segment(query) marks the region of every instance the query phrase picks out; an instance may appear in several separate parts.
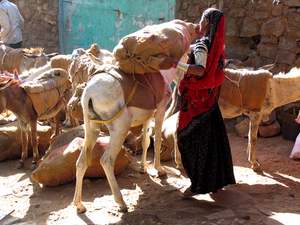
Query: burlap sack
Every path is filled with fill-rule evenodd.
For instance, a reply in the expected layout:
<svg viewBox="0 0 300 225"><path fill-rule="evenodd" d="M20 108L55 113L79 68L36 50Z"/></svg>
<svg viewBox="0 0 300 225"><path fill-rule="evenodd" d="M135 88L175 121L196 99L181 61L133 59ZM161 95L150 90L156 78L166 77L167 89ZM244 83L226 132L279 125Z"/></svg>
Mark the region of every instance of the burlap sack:
<svg viewBox="0 0 300 225"><path fill-rule="evenodd" d="M70 100L69 99L68 106L68 111L71 116L76 119L82 121L84 121L83 115L83 111L81 103L81 97L84 89L87 83L85 82L76 87L75 92Z"/></svg>
<svg viewBox="0 0 300 225"><path fill-rule="evenodd" d="M113 53L116 60L119 64L120 69L127 73L136 73L143 74L146 72L155 72L159 70L159 65L165 59L159 54L164 53L174 59L179 60L188 50L192 41L196 35L196 30L195 32L196 25L192 23L176 19L169 22L156 25L147 26L140 30L124 37L119 41L118 45L114 48Z"/></svg>
<svg viewBox="0 0 300 225"><path fill-rule="evenodd" d="M0 52L0 71L4 72L6 70L12 73L14 69L19 69L20 64L22 57L23 50L22 48L16 49L11 48L4 45L1 45Z"/></svg>
<svg viewBox="0 0 300 225"><path fill-rule="evenodd" d="M69 67L72 62L72 55L59 55L52 57L50 60L51 69L52 68L59 68L63 69L67 71L69 70Z"/></svg>
<svg viewBox="0 0 300 225"><path fill-rule="evenodd" d="M33 103L35 109L39 116L55 105L58 101L62 95L70 86L72 82L68 79L68 75L67 71L59 68L55 68L45 72L38 76L33 81L29 81L22 84L21 87L23 87L31 99Z"/></svg>
<svg viewBox="0 0 300 225"><path fill-rule="evenodd" d="M94 63L92 61L88 55L81 55L74 59L70 66L69 70L69 74L71 78L72 84L72 90L74 91L78 85L84 82L88 82L91 76L97 68L97 65Z"/></svg>
<svg viewBox="0 0 300 225"><path fill-rule="evenodd" d="M38 162L37 167L32 173L32 177L35 182L44 184L50 186L55 186L68 183L76 179L76 162L79 156L84 140L83 138L76 138L69 144L54 150L48 154L44 159L44 157ZM94 148L92 152L92 161L91 165L87 170L84 177L105 177L104 170L100 164L100 160L109 142L109 136L105 137L99 137ZM118 155L115 163L114 170L115 175L117 175L124 171L126 164L130 163L129 157L123 147Z"/></svg>
<svg viewBox="0 0 300 225"><path fill-rule="evenodd" d="M11 122L11 123L0 126L0 161L1 161L9 159L19 159L21 158L22 150L21 129L18 121L14 121L16 122ZM51 126L42 126L38 124L37 125L38 148L39 152L40 152L45 149L49 142L52 134L52 130ZM32 147L30 143L31 140L29 140L28 151L28 157L32 156ZM29 133L29 137L31 137L30 132Z"/></svg>

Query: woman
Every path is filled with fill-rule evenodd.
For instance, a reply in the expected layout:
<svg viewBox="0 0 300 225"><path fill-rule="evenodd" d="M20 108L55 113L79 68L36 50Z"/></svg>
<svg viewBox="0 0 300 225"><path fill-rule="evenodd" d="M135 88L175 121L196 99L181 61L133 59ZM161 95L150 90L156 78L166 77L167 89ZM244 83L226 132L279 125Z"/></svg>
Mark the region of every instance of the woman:
<svg viewBox="0 0 300 225"><path fill-rule="evenodd" d="M179 90L181 95L181 108L179 113L178 134L178 143L182 158L182 162L186 172L191 181L191 186L183 193L183 197L191 197L198 194L215 193L221 188L230 184L235 184L231 152L226 129L218 104L218 99L222 82L225 76L224 65L225 55L224 51L225 31L225 19L222 12L216 9L210 8L204 11L196 32L204 37L196 41L196 45L191 54L189 60L189 64L179 62L165 55L165 60L160 67L167 68L171 66L179 68L185 72L184 78L180 82Z"/></svg>

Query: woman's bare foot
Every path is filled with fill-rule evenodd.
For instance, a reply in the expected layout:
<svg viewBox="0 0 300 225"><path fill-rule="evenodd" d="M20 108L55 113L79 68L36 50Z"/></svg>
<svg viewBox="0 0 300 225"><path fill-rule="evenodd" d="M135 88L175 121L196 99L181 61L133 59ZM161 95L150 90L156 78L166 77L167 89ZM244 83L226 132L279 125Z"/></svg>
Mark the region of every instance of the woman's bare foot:
<svg viewBox="0 0 300 225"><path fill-rule="evenodd" d="M187 188L181 195L181 197L186 198L190 198L196 195L199 195L196 193L191 191L191 187Z"/></svg>

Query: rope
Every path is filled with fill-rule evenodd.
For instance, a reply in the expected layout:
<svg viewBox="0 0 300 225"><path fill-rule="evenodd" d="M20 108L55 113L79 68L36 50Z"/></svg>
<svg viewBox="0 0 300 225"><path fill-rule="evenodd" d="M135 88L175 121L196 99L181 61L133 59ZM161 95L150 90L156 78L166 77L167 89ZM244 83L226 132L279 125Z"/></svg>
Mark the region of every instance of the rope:
<svg viewBox="0 0 300 225"><path fill-rule="evenodd" d="M59 88L59 85L56 79L50 79L47 81L53 80L56 84L57 89L59 94L59 96L56 102L49 108L48 107L48 100L46 91L43 84L37 80L37 83L41 84L41 85L43 88L45 96L46 102L46 107L45 112L40 115L39 117L46 113L50 110L55 107L60 100L66 93L67 91L62 95ZM52 76L54 76L54 71L52 71Z"/></svg>
<svg viewBox="0 0 300 225"><path fill-rule="evenodd" d="M43 114L46 112L47 112L48 106L48 100L46 91L44 85L40 82L38 81L40 80L35 81L42 86L44 92L46 103L45 112Z"/></svg>
<svg viewBox="0 0 300 225"><path fill-rule="evenodd" d="M241 107L244 111L243 102L242 95L240 89L240 85L241 77L240 75L238 81L237 81L230 79L226 74L225 77L226 78L234 85L238 88L239 96L240 94L241 103Z"/></svg>

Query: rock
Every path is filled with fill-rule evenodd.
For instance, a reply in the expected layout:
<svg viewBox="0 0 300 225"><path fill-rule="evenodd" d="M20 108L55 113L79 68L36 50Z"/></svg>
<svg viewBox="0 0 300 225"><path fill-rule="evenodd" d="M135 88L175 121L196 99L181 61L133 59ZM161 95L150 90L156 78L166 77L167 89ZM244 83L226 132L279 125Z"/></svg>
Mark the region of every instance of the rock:
<svg viewBox="0 0 300 225"><path fill-rule="evenodd" d="M236 216L235 215L231 209L227 209L216 213L211 214L207 216L204 217L207 218L209 220L222 219L232 217Z"/></svg>
<svg viewBox="0 0 300 225"><path fill-rule="evenodd" d="M275 62L278 63L292 64L295 58L296 58L296 54L293 53L289 51L285 50L279 50L276 55Z"/></svg>
<svg viewBox="0 0 300 225"><path fill-rule="evenodd" d="M266 36L273 35L277 37L279 37L283 35L286 30L286 26L283 19L281 18L273 18L267 21L268 22L263 23L260 31L261 35Z"/></svg>
<svg viewBox="0 0 300 225"><path fill-rule="evenodd" d="M261 126L268 125L272 124L276 119L276 112L274 109L268 116L264 118L264 116L262 119L259 125Z"/></svg>
<svg viewBox="0 0 300 225"><path fill-rule="evenodd" d="M298 43L296 38L294 37L280 37L279 40L279 49L283 50L287 50L293 52L293 53L297 53L298 47Z"/></svg>
<svg viewBox="0 0 300 225"><path fill-rule="evenodd" d="M278 47L277 45L265 44L260 43L259 45L258 43L257 49L260 55L267 58L274 60L278 51Z"/></svg>
<svg viewBox="0 0 300 225"><path fill-rule="evenodd" d="M248 117L241 122L235 126L235 129L239 136L247 138L245 137L248 137L249 127L249 125L250 119Z"/></svg>
<svg viewBox="0 0 300 225"><path fill-rule="evenodd" d="M286 6L295 7L300 7L300 2L297 0L289 0L284 3Z"/></svg>
<svg viewBox="0 0 300 225"><path fill-rule="evenodd" d="M260 34L258 25L255 23L251 17L246 17L244 20L244 21L241 27L240 36L243 37L252 37L256 35L258 35Z"/></svg>
<svg viewBox="0 0 300 225"><path fill-rule="evenodd" d="M272 124L265 126L259 126L258 132L261 137L272 137L280 133L281 131L281 127L278 121L276 119Z"/></svg>

